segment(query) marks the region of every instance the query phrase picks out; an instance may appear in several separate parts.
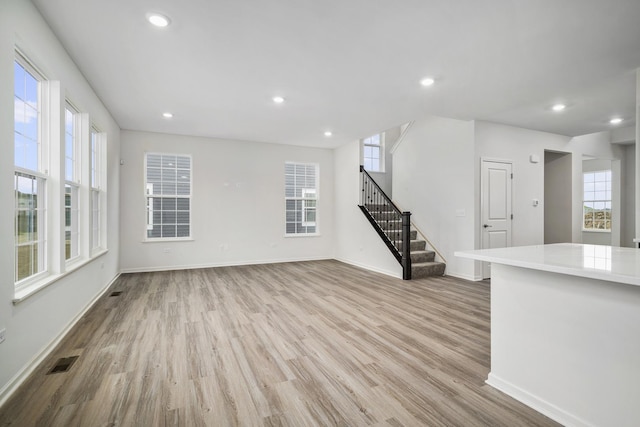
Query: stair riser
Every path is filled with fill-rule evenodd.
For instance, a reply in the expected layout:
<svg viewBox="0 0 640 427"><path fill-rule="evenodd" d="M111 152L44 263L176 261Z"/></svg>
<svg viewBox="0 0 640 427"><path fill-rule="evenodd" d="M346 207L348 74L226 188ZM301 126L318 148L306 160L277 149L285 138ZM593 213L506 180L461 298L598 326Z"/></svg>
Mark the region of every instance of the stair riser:
<svg viewBox="0 0 640 427"><path fill-rule="evenodd" d="M412 279L417 279L426 277L439 276L444 275L446 265L442 263L435 263L427 266L418 266L412 267L411 276Z"/></svg>
<svg viewBox="0 0 640 427"><path fill-rule="evenodd" d="M410 243L410 252L419 251L425 251L426 247L426 243L425 241L417 240L412 240ZM397 246L399 251L401 252L402 250L401 244L401 240L397 240Z"/></svg>
<svg viewBox="0 0 640 427"><path fill-rule="evenodd" d="M410 250L411 252L416 251L424 251L426 247L426 243L425 241L417 240L412 240L410 243Z"/></svg>
<svg viewBox="0 0 640 427"><path fill-rule="evenodd" d="M412 263L416 263L433 262L435 259L435 252L431 251L427 251L425 252L415 252L410 254Z"/></svg>

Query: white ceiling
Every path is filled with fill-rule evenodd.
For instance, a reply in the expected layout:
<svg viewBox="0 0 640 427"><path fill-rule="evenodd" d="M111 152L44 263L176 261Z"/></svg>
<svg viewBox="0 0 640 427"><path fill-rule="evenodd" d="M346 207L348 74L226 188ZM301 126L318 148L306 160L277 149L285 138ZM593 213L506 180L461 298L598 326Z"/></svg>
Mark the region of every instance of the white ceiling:
<svg viewBox="0 0 640 427"><path fill-rule="evenodd" d="M33 0L122 129L138 130L323 147L334 147L429 114L461 119L480 119L572 136L609 129L608 119L616 115L626 118L622 126L633 125L635 113L635 69L640 67L640 0L188 0ZM173 23L163 30L152 27L144 18L149 11L163 12ZM426 75L436 76L435 86L422 88L418 81ZM560 114L550 112L550 106L559 100L570 106ZM286 103L277 106L270 99L277 94L286 97ZM174 119L162 119L163 111L172 111ZM333 130L333 138L323 137L324 130Z"/></svg>

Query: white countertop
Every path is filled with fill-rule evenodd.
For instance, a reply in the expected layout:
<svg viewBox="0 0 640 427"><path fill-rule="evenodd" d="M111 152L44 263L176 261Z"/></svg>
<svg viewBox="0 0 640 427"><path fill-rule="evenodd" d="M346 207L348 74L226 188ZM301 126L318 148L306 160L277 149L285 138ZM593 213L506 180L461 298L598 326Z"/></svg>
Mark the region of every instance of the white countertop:
<svg viewBox="0 0 640 427"><path fill-rule="evenodd" d="M640 249L593 245L561 243L563 244L556 244L462 251L457 251L453 254L459 257L494 263L570 275L640 286Z"/></svg>

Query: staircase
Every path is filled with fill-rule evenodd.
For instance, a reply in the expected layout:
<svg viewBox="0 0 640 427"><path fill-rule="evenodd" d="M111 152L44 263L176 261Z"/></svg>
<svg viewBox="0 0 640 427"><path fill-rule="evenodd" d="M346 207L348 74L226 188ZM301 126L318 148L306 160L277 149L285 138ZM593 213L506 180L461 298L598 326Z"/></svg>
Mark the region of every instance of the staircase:
<svg viewBox="0 0 640 427"><path fill-rule="evenodd" d="M446 264L435 260L436 252L426 249L426 240L418 239L418 231L411 225L410 218L411 212L401 212L367 172L360 165L361 183L361 202L359 207L365 216L393 254L403 267L403 279L407 280L433 276L439 276L444 275Z"/></svg>
<svg viewBox="0 0 640 427"><path fill-rule="evenodd" d="M445 274L446 263L435 261L436 252L426 248L426 241L418 238L418 233L416 229L411 227L409 234L410 238L410 257L411 279L416 279L433 276L441 276ZM401 226L402 219L395 219L394 211L383 204L381 205L367 204L365 207L382 230L392 242L401 242L402 237ZM400 252L403 248L395 246Z"/></svg>

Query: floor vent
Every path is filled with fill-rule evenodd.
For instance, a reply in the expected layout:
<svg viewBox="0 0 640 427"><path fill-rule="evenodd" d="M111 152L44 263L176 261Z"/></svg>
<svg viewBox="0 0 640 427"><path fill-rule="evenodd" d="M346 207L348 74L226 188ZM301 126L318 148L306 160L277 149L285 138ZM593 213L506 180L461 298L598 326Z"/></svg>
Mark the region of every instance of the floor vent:
<svg viewBox="0 0 640 427"><path fill-rule="evenodd" d="M79 356L73 356L71 357L63 358L59 359L51 370L46 374L48 375L58 373L68 372Z"/></svg>
<svg viewBox="0 0 640 427"><path fill-rule="evenodd" d="M110 294L110 297L114 297L119 296L122 294L122 291L115 291Z"/></svg>

